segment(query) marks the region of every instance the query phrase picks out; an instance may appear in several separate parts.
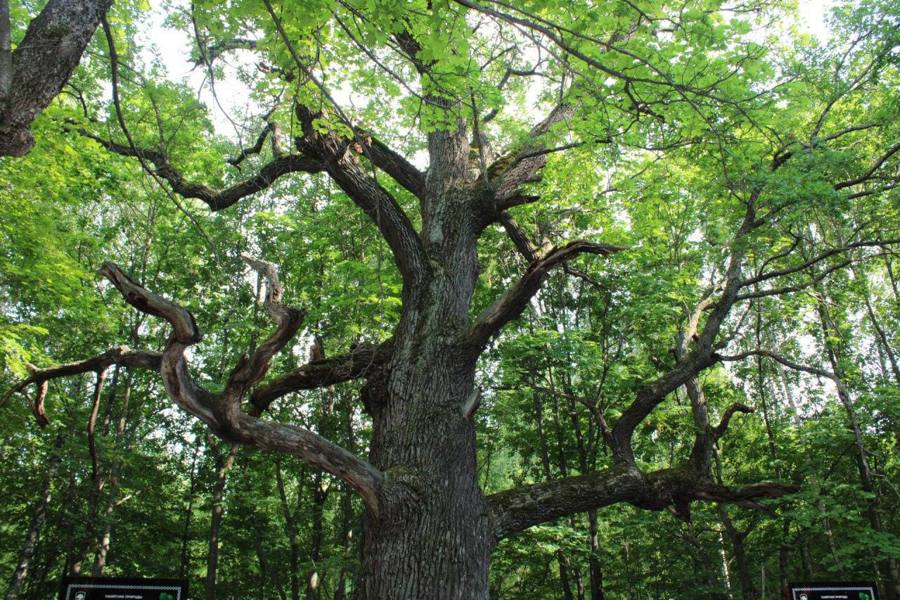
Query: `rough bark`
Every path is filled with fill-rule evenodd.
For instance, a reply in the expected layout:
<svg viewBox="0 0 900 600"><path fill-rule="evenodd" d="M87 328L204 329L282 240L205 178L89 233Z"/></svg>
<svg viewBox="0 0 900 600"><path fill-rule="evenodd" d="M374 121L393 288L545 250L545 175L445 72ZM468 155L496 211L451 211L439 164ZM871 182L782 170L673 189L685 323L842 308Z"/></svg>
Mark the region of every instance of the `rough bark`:
<svg viewBox="0 0 900 600"><path fill-rule="evenodd" d="M31 21L23 38L14 51L9 54L9 35L8 4L6 0L0 5L0 156L22 156L35 144L31 132L31 123L61 90L78 64L101 19L112 4L112 0L50 0L36 18Z"/></svg>

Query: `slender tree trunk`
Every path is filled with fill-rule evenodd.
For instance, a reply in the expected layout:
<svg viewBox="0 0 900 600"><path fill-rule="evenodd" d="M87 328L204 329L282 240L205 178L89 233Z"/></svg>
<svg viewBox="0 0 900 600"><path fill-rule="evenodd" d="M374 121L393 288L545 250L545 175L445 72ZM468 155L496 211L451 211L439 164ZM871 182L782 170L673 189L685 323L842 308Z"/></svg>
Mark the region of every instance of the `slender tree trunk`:
<svg viewBox="0 0 900 600"><path fill-rule="evenodd" d="M343 490L341 496L341 516L340 545L343 549L343 556L344 560L348 560L351 556L353 543L353 537L352 532L354 517L352 502L353 494L351 490ZM340 570L335 593L335 600L346 600L347 596L347 590L348 570L346 565L342 565Z"/></svg>
<svg viewBox="0 0 900 600"><path fill-rule="evenodd" d="M745 600L754 600L757 596L749 563L744 543L747 534L738 530L734 525L729 516L725 507L719 504L719 514L735 560L735 565L741 590L741 597Z"/></svg>
<svg viewBox="0 0 900 600"><path fill-rule="evenodd" d="M604 600L603 579L602 567L599 558L598 522L596 509L588 512L590 558L589 560L590 576L590 597L594 600Z"/></svg>
<svg viewBox="0 0 900 600"><path fill-rule="evenodd" d="M272 577L272 572L268 557L265 551L264 537L268 526L265 515L259 512L256 516L256 521L254 529L254 537L255 547L260 574L259 582L258 595L259 600L265 600L266 596L266 588ZM272 581L278 595L281 600L287 600L286 594L280 585L276 582Z"/></svg>
<svg viewBox="0 0 900 600"><path fill-rule="evenodd" d="M296 516L290 506L282 470L282 464L280 459L276 459L275 463L276 473L276 481L283 513L289 545L289 576L292 600L299 600L300 596L299 561L300 548L298 527L296 521ZM303 489L298 489L298 506L300 503Z"/></svg>
<svg viewBox="0 0 900 600"><path fill-rule="evenodd" d="M856 270L854 270L858 279L863 282L863 286L864 301L870 323L876 335L876 343L879 349L879 352L884 354L888 360L895 384L900 385L900 368L897 357L892 349L892 345L876 314L871 302L868 284L865 279L866 275Z"/></svg>
<svg viewBox="0 0 900 600"><path fill-rule="evenodd" d="M344 488L341 493L341 527L339 533L338 545L343 548L343 561L351 560L354 543L353 532L355 517L353 506L353 492L348 488ZM355 413L354 404L345 397L340 415L342 415L346 446L349 451L357 452L356 437L353 424ZM340 569L335 594L335 600L346 600L348 595L347 590L348 574L349 570L345 562Z"/></svg>
<svg viewBox="0 0 900 600"><path fill-rule="evenodd" d="M872 496L867 505L866 512L871 528L878 533L885 533L880 514L879 498L867 456L864 439L849 390L844 379L843 370L836 346L829 341L833 336L837 337L839 334L823 301L817 307L825 342L826 353L834 374L838 396L847 414L849 425L854 437L857 464L862 488ZM884 581L885 600L897 600L900 596L900 568L895 558L888 558L878 562L878 568Z"/></svg>
<svg viewBox="0 0 900 600"><path fill-rule="evenodd" d="M198 449L194 449L193 455L191 461L190 479L187 503L182 526L182 533L180 559L179 574L180 579L186 578L189 571L190 555L189 549L190 535L196 486L197 475L196 471L197 461Z"/></svg>
<svg viewBox="0 0 900 600"><path fill-rule="evenodd" d="M58 435L54 445L40 495L34 509L24 541L20 550L15 570L5 597L8 600L15 600L21 596L31 563L34 556L40 534L46 519L50 504L52 487L59 464L60 458L59 454L63 443L63 438Z"/></svg>
<svg viewBox="0 0 900 600"><path fill-rule="evenodd" d="M213 488L211 514L211 520L208 549L207 568L205 583L206 600L215 600L219 545L219 537L224 508L224 495L228 474L234 462L239 446L233 444L225 456L219 458L217 467L216 478Z"/></svg>
<svg viewBox="0 0 900 600"><path fill-rule="evenodd" d="M80 576L84 563L95 548L97 537L97 524L99 513L100 498L106 483L101 467L99 454L96 441L96 430L103 389L106 376L106 369L97 372L92 401L92 406L87 425L87 440L91 463L91 485L87 501L87 516L85 522L86 537L81 543L78 554L71 567L72 574Z"/></svg>
<svg viewBox="0 0 900 600"><path fill-rule="evenodd" d="M321 593L321 576L319 572L319 565L321 558L321 550L323 538L324 522L324 506L327 496L327 492L324 486L322 473L317 471L313 478L312 499L311 506L312 518L309 550L310 568L307 574L306 600L319 600Z"/></svg>
<svg viewBox="0 0 900 600"><path fill-rule="evenodd" d="M119 490L119 460L114 457L108 463L109 491L102 521L103 525L103 530L97 545L97 550L94 564L92 568L92 575L98 577L102 575L105 568L111 541L112 520L114 512L119 502L118 494ZM132 380L129 372L126 378L125 388L122 397L122 403L119 416L116 423L113 444L115 451L121 450L132 390ZM109 416L112 412L112 407L117 395L119 370L117 366L114 376L109 401Z"/></svg>
<svg viewBox="0 0 900 600"><path fill-rule="evenodd" d="M543 475L546 480L552 479L550 458L543 413L544 409L541 394L535 388L534 381L532 377L533 407L539 443L539 450ZM570 569L570 562L561 549L554 554L558 564L560 584L565 599L569 600L573 598L569 573ZM559 468L565 477L566 471L566 463L562 460ZM562 458L562 449L558 445L559 455ZM557 432L559 429L559 424L557 420Z"/></svg>
<svg viewBox="0 0 900 600"><path fill-rule="evenodd" d="M569 577L569 560L561 550L557 550L556 554L559 566L560 581L564 599L567 600L574 600L571 583Z"/></svg>

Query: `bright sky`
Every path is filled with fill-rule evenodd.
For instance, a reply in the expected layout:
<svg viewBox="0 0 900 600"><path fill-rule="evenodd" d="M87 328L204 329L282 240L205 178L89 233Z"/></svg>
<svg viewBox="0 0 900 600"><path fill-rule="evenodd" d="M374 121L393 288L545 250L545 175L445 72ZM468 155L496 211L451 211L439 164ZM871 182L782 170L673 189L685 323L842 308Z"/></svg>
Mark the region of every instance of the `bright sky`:
<svg viewBox="0 0 900 600"><path fill-rule="evenodd" d="M226 79L216 82L217 99L212 96L206 81L206 70L203 66L197 67L190 61L191 52L192 32L163 27L165 12L158 7L150 16L150 27L146 32L144 42L152 42L172 79L187 82L193 90L199 90L199 97L212 111L212 117L217 133L231 137L236 137L236 129L231 119L247 110L249 101L246 89L234 76L234 69L226 69ZM825 18L829 9L837 0L798 0L799 16L797 25L800 30L825 40L829 36ZM239 52L229 53L227 62L233 64L239 59Z"/></svg>

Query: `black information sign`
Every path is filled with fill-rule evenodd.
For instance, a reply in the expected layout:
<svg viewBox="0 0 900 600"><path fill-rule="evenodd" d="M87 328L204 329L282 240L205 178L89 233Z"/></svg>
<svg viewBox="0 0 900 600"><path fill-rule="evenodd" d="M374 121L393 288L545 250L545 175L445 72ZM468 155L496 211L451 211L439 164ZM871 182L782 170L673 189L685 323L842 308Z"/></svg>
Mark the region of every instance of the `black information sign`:
<svg viewBox="0 0 900 600"><path fill-rule="evenodd" d="M63 583L59 600L187 600L187 584L185 580L164 579L88 577L65 577Z"/></svg>
<svg viewBox="0 0 900 600"><path fill-rule="evenodd" d="M790 583L788 600L878 600L877 588L874 583L829 583L818 582L814 583Z"/></svg>

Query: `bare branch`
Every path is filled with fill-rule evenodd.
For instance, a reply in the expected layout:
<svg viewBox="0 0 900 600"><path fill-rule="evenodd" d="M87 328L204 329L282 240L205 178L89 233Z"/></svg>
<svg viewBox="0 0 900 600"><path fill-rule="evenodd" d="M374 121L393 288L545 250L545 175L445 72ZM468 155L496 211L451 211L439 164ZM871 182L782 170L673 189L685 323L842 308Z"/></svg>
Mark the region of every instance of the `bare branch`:
<svg viewBox="0 0 900 600"><path fill-rule="evenodd" d="M538 259L537 250L527 235L507 211L500 211L500 221L512 241L521 255L531 263Z"/></svg>
<svg viewBox="0 0 900 600"><path fill-rule="evenodd" d="M231 404L231 410L239 410L241 401L247 389L262 380L269 368L272 359L294 336L302 324L305 315L303 311L283 305L281 301L283 290L278 278L277 267L273 263L252 258L243 253L241 259L268 281L268 288L265 303L266 312L277 325L277 329L269 338L253 351L251 356L244 355L230 376L225 388L226 403Z"/></svg>
<svg viewBox="0 0 900 600"><path fill-rule="evenodd" d="M732 362L736 361L740 361L752 356L760 356L769 358L791 369L827 378L836 382L837 376L833 373L826 370L797 363L778 354L771 351L761 349L757 349L734 355L729 355L719 356L719 360Z"/></svg>
<svg viewBox="0 0 900 600"><path fill-rule="evenodd" d="M11 388L0 401L0 405L4 405L13 394L22 392L29 386L34 384L37 388L36 399L31 403L32 409L39 424L43 426L48 424L49 420L44 411L44 400L46 396L48 382L54 379L90 372L98 372L114 365L158 371L161 363L162 354L157 352L133 351L125 346L119 346L103 353L84 360L43 369L32 368L32 374Z"/></svg>
<svg viewBox="0 0 900 600"><path fill-rule="evenodd" d="M693 346L689 353L686 347L680 352L675 366L652 382L641 387L634 401L625 409L613 428L614 456L618 464L634 464L632 438L635 428L672 392L689 381L704 369L716 363L719 357L713 352L714 343L722 325L736 301L741 282L742 265L746 251L742 245L743 238L758 224L754 207L760 191L754 191L748 203L744 218L732 241L732 249L725 275L721 287L721 293L715 301L707 300L710 308L705 324L696 336L690 336ZM699 319L699 313L695 313L695 318Z"/></svg>
<svg viewBox="0 0 900 600"><path fill-rule="evenodd" d="M723 436L727 429L733 416L739 412L747 414L752 414L755 410L741 403L734 403L727 407L720 421L719 425L712 429L712 433L714 440L718 440Z"/></svg>
<svg viewBox="0 0 900 600"><path fill-rule="evenodd" d="M234 157L226 159L227 163L235 167L240 168L241 163L250 156L261 153L266 139L270 134L275 136L275 126L271 123L267 123L258 136L256 141L253 146L246 148L242 148L239 154Z"/></svg>

